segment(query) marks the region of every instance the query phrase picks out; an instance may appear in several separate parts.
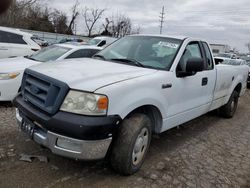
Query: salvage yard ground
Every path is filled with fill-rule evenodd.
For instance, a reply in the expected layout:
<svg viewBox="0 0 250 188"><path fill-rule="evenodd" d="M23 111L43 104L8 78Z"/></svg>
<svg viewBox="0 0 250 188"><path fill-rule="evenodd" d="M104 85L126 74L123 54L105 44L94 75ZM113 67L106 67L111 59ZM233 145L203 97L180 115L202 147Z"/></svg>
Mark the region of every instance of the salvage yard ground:
<svg viewBox="0 0 250 188"><path fill-rule="evenodd" d="M135 188L140 187L203 187L250 187L250 91L247 91L246 95L240 99L239 107L233 119L224 119L217 116L213 113L208 114L190 122L180 127L180 129L174 129L160 135L154 136L149 153L145 162L139 173L129 177L123 177L116 174L109 166L107 162L87 162L75 161L54 155L48 150L40 147L31 141L17 129L15 119L15 109L8 104L0 104L0 187L6 188L11 187L46 187L50 188L61 187L97 187L106 188L131 187ZM35 160L31 163L24 162L19 160L21 154L36 155L46 156L50 161L47 163Z"/></svg>

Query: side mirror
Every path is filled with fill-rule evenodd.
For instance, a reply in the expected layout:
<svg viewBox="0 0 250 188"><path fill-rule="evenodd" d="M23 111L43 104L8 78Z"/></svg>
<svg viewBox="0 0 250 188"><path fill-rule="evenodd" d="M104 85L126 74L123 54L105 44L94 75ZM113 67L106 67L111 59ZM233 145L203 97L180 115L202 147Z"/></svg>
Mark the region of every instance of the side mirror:
<svg viewBox="0 0 250 188"><path fill-rule="evenodd" d="M198 72L202 72L204 69L204 60L201 58L190 58L187 60L186 67L186 71L181 71L177 72L177 77L183 77L192 76L196 74Z"/></svg>

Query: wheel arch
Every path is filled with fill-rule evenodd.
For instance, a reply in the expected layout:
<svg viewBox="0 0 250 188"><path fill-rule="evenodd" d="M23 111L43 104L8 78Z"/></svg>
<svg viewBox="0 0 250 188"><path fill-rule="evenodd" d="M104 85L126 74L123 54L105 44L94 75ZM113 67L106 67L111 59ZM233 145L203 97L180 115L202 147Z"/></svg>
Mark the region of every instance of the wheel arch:
<svg viewBox="0 0 250 188"><path fill-rule="evenodd" d="M161 131L162 126L163 122L163 117L161 112L159 108L153 105L144 105L136 108L129 113L128 114L125 118L127 118L133 115L134 114L138 113L142 113L148 116L151 121L152 125L152 131L155 133L160 133Z"/></svg>

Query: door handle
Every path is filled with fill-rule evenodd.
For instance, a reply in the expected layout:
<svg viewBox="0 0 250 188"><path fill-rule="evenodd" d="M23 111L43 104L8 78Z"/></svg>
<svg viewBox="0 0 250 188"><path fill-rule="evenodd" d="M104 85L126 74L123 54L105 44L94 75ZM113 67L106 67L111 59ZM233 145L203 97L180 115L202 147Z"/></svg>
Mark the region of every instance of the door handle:
<svg viewBox="0 0 250 188"><path fill-rule="evenodd" d="M202 78L202 86L206 86L208 83L208 78L206 77L204 78Z"/></svg>
<svg viewBox="0 0 250 188"><path fill-rule="evenodd" d="M162 89L165 89L173 87L172 86L172 84L170 83L168 84L164 84L162 85Z"/></svg>

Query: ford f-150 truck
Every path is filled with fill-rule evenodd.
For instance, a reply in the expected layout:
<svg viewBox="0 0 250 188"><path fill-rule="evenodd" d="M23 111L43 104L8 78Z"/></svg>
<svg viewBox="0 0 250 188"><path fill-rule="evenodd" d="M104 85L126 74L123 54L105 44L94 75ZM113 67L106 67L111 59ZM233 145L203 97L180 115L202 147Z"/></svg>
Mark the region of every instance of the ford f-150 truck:
<svg viewBox="0 0 250 188"><path fill-rule="evenodd" d="M215 65L211 50L207 42L202 40L184 37L176 37L145 35L136 35L122 38L98 53L94 58L68 60L55 63L43 64L26 69L23 78L20 94L15 98L14 103L17 108L16 117L21 130L29 134L34 141L50 149L53 153L70 158L85 160L95 160L104 158L108 156L114 169L124 175L129 175L138 171L143 163L150 144L152 134L158 134L198 117L206 113L217 109L220 115L227 118L233 117L237 107L239 97L245 93L248 75L248 66Z"/></svg>

